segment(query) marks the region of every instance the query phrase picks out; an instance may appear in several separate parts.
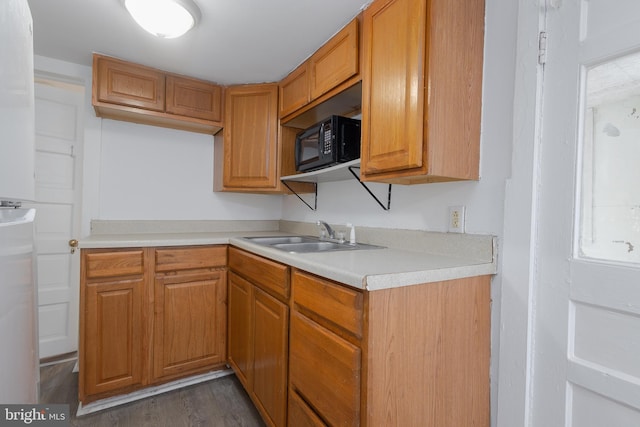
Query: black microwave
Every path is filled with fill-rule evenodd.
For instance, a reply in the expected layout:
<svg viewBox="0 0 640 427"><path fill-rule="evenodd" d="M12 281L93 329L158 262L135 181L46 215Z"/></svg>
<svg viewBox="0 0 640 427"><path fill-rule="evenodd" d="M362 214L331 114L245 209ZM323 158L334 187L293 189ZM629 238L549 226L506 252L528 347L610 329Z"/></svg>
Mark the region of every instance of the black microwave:
<svg viewBox="0 0 640 427"><path fill-rule="evenodd" d="M356 119L334 115L297 134L295 145L295 162L297 171L310 171L346 162L360 158L361 121Z"/></svg>

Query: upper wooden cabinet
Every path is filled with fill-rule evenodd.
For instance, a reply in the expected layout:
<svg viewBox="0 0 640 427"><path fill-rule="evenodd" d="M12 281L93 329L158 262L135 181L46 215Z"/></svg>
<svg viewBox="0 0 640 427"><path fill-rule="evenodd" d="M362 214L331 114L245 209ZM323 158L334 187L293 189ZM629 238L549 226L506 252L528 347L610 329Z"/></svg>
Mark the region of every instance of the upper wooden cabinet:
<svg viewBox="0 0 640 427"><path fill-rule="evenodd" d="M454 180L479 180L479 158L484 28L484 0L375 0L364 12L363 20L362 111L362 137L361 180L406 184Z"/></svg>
<svg viewBox="0 0 640 427"><path fill-rule="evenodd" d="M317 100L335 89L342 90L339 86L345 83L347 88L359 80L359 27L358 18L354 18L351 22L335 35L307 60L281 81L279 86L280 94L279 115L283 118Z"/></svg>
<svg viewBox="0 0 640 427"><path fill-rule="evenodd" d="M223 120L222 113L222 87L198 80L176 76L167 75L166 80L166 112L178 115L192 117L215 122L220 122Z"/></svg>
<svg viewBox="0 0 640 427"><path fill-rule="evenodd" d="M265 193L284 193L289 190L279 181L281 176L295 174L294 148L296 132L300 129L280 127L277 111L278 107L278 83L230 86L225 91L225 112L224 131L215 137L214 154L214 191ZM314 191L309 184L305 183L296 188L297 193Z"/></svg>
<svg viewBox="0 0 640 427"><path fill-rule="evenodd" d="M97 116L101 117L211 134L217 133L222 127L222 113L223 87L208 82L170 74L151 68L100 55L94 53L93 66L93 87L92 102Z"/></svg>
<svg viewBox="0 0 640 427"><path fill-rule="evenodd" d="M278 185L278 127L277 108L278 90L276 84L237 85L228 87L225 96L226 103L223 149L223 176L222 189L237 191L261 189L265 191L275 190Z"/></svg>
<svg viewBox="0 0 640 427"><path fill-rule="evenodd" d="M309 76L309 63L305 62L293 71L279 83L279 116L283 117L310 103Z"/></svg>
<svg viewBox="0 0 640 427"><path fill-rule="evenodd" d="M358 55L359 51L358 22L357 18L351 21L351 22L313 54L309 60L310 76L310 99L315 99L326 93L339 84L358 73Z"/></svg>

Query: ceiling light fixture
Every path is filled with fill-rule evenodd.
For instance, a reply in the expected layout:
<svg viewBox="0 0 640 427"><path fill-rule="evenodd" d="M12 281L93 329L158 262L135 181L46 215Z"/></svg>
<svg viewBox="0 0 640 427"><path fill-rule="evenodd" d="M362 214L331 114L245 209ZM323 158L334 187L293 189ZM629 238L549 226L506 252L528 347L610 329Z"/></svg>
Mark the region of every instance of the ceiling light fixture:
<svg viewBox="0 0 640 427"><path fill-rule="evenodd" d="M201 16L200 11L198 7L193 0L122 0L124 6L138 24L144 29L155 36L163 38L175 38L181 36L195 26Z"/></svg>

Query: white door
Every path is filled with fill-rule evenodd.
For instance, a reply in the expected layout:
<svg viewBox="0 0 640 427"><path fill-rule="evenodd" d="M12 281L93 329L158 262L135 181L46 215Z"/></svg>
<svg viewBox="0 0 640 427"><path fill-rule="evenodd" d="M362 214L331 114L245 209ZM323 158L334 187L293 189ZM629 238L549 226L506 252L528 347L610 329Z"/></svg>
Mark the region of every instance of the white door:
<svg viewBox="0 0 640 427"><path fill-rule="evenodd" d="M36 203L30 206L37 208L36 225L37 272L39 314L40 358L47 358L77 351L78 343L79 289L79 255L71 254L69 243L79 232L83 135L83 113L84 87L40 78L36 73L35 98L36 160L35 164L36 184Z"/></svg>
<svg viewBox="0 0 640 427"><path fill-rule="evenodd" d="M640 426L640 80L640 3L636 0L547 0L546 29L548 39L543 88L543 110L539 168L540 178L536 257L536 285L534 298L533 369L529 426L613 427Z"/></svg>

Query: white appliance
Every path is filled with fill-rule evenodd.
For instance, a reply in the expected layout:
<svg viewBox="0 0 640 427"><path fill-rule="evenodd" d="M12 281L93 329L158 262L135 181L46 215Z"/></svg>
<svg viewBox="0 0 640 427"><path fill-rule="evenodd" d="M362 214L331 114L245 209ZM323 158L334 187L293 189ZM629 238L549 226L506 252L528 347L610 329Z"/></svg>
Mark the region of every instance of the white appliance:
<svg viewBox="0 0 640 427"><path fill-rule="evenodd" d="M0 300L0 365L0 403L37 403L39 378L39 365L37 331L37 293L35 287L35 268L34 227L35 209L13 209L1 208L0 213L0 292L2 296Z"/></svg>
<svg viewBox="0 0 640 427"><path fill-rule="evenodd" d="M37 403L39 389L38 327L36 305L34 231L35 210L10 207L0 207L0 403ZM34 168L35 158L33 47L32 20L27 0L1 0L0 5L0 206L17 206L23 201L34 200L35 186Z"/></svg>

